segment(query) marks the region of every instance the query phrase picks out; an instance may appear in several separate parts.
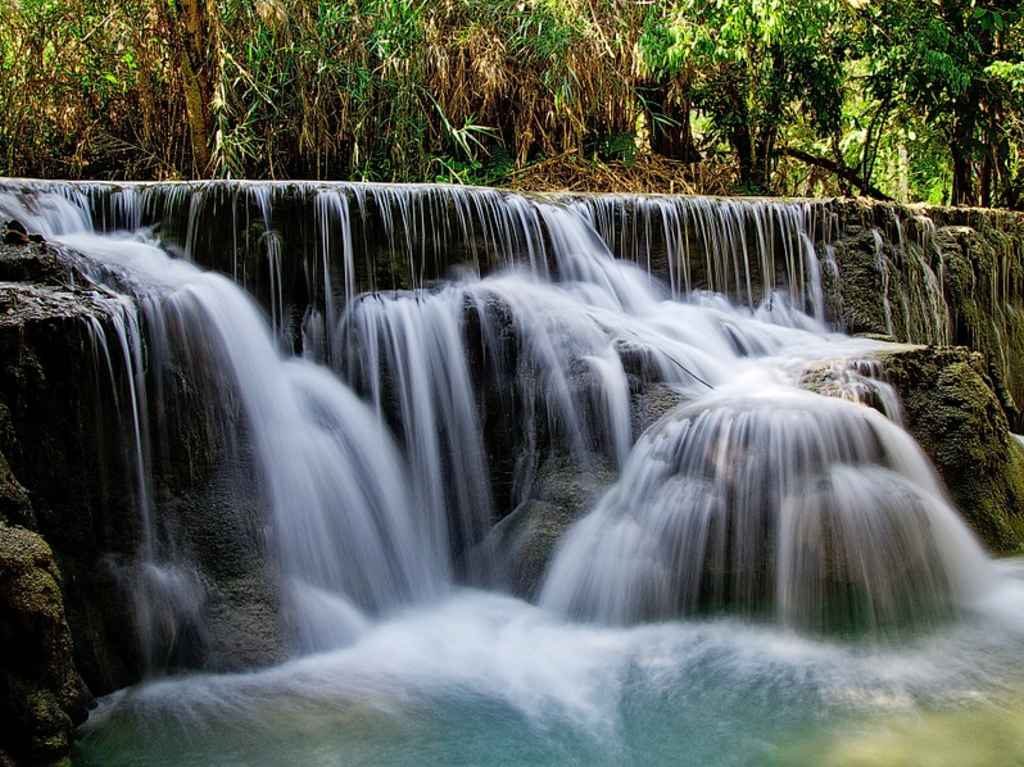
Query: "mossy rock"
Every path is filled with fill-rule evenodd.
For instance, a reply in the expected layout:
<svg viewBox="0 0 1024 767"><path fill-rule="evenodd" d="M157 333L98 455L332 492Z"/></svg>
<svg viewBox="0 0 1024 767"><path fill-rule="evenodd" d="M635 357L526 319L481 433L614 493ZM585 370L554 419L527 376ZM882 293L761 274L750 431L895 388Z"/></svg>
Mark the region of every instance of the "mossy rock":
<svg viewBox="0 0 1024 767"><path fill-rule="evenodd" d="M839 271L837 276L825 271L823 278L830 314L844 330L850 333L866 333L884 335L889 333L885 310L883 277L876 260L874 236L869 229L857 229L834 245L835 258ZM893 293L893 285L888 290Z"/></svg>
<svg viewBox="0 0 1024 767"><path fill-rule="evenodd" d="M1024 521L1024 447L1012 436L1001 404L994 391L983 355L962 347L905 347L895 351L880 353L885 378L896 390L902 401L906 426L931 459L954 501L970 525L993 550L1001 552L1018 551L1024 541L1020 534Z"/></svg>
<svg viewBox="0 0 1024 767"><path fill-rule="evenodd" d="M546 570L563 536L572 525L586 514L614 481L616 474L609 462L601 456L575 457L563 452L553 452L542 461L530 496L496 526L475 554L486 557L488 562L499 562L505 586L519 596L530 599L538 596Z"/></svg>
<svg viewBox="0 0 1024 767"><path fill-rule="evenodd" d="M839 328L851 333L884 335L903 343L967 346L984 354L986 372L1013 428L1024 429L1024 416L1016 403L1024 401L1024 216L1006 212L871 203L838 199L830 204L835 222L819 235L819 253L831 245L836 270L823 266L822 273L828 316Z"/></svg>
<svg viewBox="0 0 1024 767"><path fill-rule="evenodd" d="M38 534L22 529L0 524L0 644L5 650L0 656L0 715L6 724L0 736L0 750L16 763L45 765L58 764L68 756L74 726L85 720L89 695L74 666L71 634L64 616L60 574L50 548Z"/></svg>

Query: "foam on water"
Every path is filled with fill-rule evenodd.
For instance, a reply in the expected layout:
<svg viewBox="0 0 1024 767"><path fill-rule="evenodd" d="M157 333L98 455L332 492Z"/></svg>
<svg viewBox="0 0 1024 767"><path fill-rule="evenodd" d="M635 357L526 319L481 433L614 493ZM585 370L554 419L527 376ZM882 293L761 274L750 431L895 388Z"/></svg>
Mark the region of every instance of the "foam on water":
<svg viewBox="0 0 1024 767"><path fill-rule="evenodd" d="M543 609L492 594L467 591L429 609L412 609L372 628L349 648L299 659L263 672L158 681L110 697L86 726L82 764L202 765L211 763L252 765L365 763L370 764L477 764L499 758L506 765L613 764L678 764L680 759L711 765L766 764L809 729L819 736L859 718L1008 700L1024 681L1015 662L1024 647L1024 632L1001 618L1000 609L1020 610L1020 593L941 634L893 647L822 642L787 631L732 621L669 623L617 629L567 623Z"/></svg>

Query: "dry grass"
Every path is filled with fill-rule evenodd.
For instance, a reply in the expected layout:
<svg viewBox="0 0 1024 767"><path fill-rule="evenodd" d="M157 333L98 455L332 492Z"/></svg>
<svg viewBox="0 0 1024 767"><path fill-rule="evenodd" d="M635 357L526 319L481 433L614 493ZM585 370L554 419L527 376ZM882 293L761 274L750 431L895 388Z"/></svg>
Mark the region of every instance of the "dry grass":
<svg viewBox="0 0 1024 767"><path fill-rule="evenodd" d="M734 164L725 161L694 164L680 162L652 154L641 155L631 162L604 162L598 159L587 159L576 153L567 153L526 167L510 175L507 185L511 189L534 191L558 191L725 195L734 191L736 179Z"/></svg>

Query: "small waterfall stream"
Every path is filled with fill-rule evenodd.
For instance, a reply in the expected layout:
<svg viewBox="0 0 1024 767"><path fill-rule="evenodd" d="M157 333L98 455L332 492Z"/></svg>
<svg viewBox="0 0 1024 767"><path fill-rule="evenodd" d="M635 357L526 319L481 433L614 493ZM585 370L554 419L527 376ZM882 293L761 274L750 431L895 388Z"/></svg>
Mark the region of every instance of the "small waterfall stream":
<svg viewBox="0 0 1024 767"><path fill-rule="evenodd" d="M423 529L428 520L415 514L403 460L389 434L379 427L369 409L342 383L315 364L282 356L258 307L228 279L167 257L160 249L142 240L67 234L56 239L84 253L109 274L95 273L98 282L114 278L140 302L151 358L156 350L184 357L188 366L215 365L219 370L218 389L207 396L237 397L243 414L245 437L256 458L259 482L271 516L271 538L283 575L296 592L299 630L307 646L312 636L323 634L310 626L323 625L326 602L320 597L309 606L314 615L304 615L305 589L317 589L365 609L378 611L443 589L444 575L437 551L424 544ZM172 365L170 358L151 361L157 368Z"/></svg>
<svg viewBox="0 0 1024 767"><path fill-rule="evenodd" d="M945 706L1021 682L1008 669L1024 648L1024 585L992 564L951 506L925 456L898 422L899 402L864 359L883 344L828 329L822 266L836 279L835 253L826 243L836 225L816 203L625 197L531 197L489 190L349 184L231 184L105 185L11 182L0 185L0 219L17 218L55 243L111 304L109 322L92 325L98 371L130 385L115 402L134 463L143 539L130 581L139 629L155 679L108 697L87 725L80 764L479 764L569 764L663 764L770 764L815 721L831 728L896 709ZM286 664L247 673L158 678L166 635L201 626L207 564L174 544L152 500L152 464L167 424L151 423L152 412L173 412L161 380L181 375L207 408L185 414L205 421L225 470L240 456L250 456L258 506L249 515L291 629ZM494 525L529 500L544 456L558 452L580 467L600 455L618 479L562 536L536 605L505 595L497 564L478 554ZM644 431L636 426L634 400L654 383L671 391L677 404ZM826 397L800 388L804 371L823 360L843 371L842 397ZM931 267L917 287L937 335L948 327ZM888 256L879 245L880 273L889 279Z"/></svg>

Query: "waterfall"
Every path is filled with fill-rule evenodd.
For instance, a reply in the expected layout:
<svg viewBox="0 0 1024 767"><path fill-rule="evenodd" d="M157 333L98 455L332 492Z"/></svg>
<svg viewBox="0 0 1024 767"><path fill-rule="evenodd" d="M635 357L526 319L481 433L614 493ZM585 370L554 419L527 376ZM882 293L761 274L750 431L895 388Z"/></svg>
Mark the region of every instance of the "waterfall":
<svg viewBox="0 0 1024 767"><path fill-rule="evenodd" d="M667 415L641 438L618 484L567 537L549 573L541 600L548 607L591 619L619 623L712 611L724 607L753 615L772 614L783 624L812 629L882 628L943 617L950 607L970 601L986 583L986 558L943 497L925 457L905 433L875 410L841 399L822 397L755 377L720 389Z"/></svg>
<svg viewBox="0 0 1024 767"><path fill-rule="evenodd" d="M112 271L142 304L149 338L157 337L156 346L184 356L194 370L213 365L222 375L211 395L223 401L233 396L240 401L246 437L255 456L262 488L270 511L274 540L283 574L299 591L310 587L338 595L365 609L379 611L432 592L443 584L441 567L421 545L420 519L413 513L403 461L389 435L378 427L370 411L339 381L312 363L283 357L256 306L229 280L168 257L154 245L136 240L68 235L60 239ZM170 366L171 360L157 360L157 366ZM300 633L308 619L300 616Z"/></svg>
<svg viewBox="0 0 1024 767"><path fill-rule="evenodd" d="M878 344L827 331L821 265L837 274L834 250L814 245L836 225L816 202L610 196L528 196L492 190L440 186L300 183L72 184L8 181L0 195L0 212L85 255L81 270L118 300L113 343L95 328L98 364L131 380L128 412L145 538L139 555L161 585L140 607L202 600L201 568L158 533L146 478L151 458L149 412L163 398L143 369L183 368L208 403L236 403L240 417L216 416L225 451L251 454L269 522L268 538L305 651L344 641L371 616L435 597L456 579L489 584L489 563L467 556L499 519L528 498L543 454L560 449L581 464L600 452L621 472L616 486L568 533L546 578L541 604L558 612L602 622L629 623L725 609L803 628L884 627L950 613L976 593L985 558L948 505L921 451L897 424L864 405L873 403L897 420L899 405L870 368L851 364ZM673 388L683 403L640 437L635 431L632 398L652 382ZM808 366L824 358L842 367L839 399L800 390ZM894 323L888 293L892 266L877 228L873 233L888 330ZM344 627L332 641L325 611ZM927 315L937 324L944 308L932 301ZM931 270L921 301L935 292Z"/></svg>
<svg viewBox="0 0 1024 767"><path fill-rule="evenodd" d="M824 310L815 240L829 236L833 224L822 202L643 196L526 195L487 189L439 185L294 182L67 183L25 180L3 182L2 188L23 197L72 196L98 231L112 232L154 227L161 238L197 264L232 276L261 302L278 324L312 306L320 311L328 328L334 325L333 310L363 291L421 288L448 276L453 266L467 266L480 275L518 263L538 273L548 270L552 236L559 236L551 226L551 208L568 209L594 232L612 254L668 281L671 296L678 298L698 289L718 293L752 307L777 290L785 290L791 304L821 320Z"/></svg>
<svg viewBox="0 0 1024 767"><path fill-rule="evenodd" d="M173 543L162 542L150 491L149 387L165 372L182 365L207 401L225 408L238 401L241 420L220 413L221 444L244 443L254 456L261 492L269 511L270 537L304 651L318 649L324 642L325 609L333 602L335 612L383 611L436 594L446 586L446 562L422 544L430 518L416 514L406 464L388 432L350 389L317 364L281 355L271 327L255 303L229 279L170 256L145 235L96 235L82 209L62 197L36 197L37 210L58 212L38 219L51 242L74 249L77 266L104 292L117 296L109 317L113 339L98 321L91 326L98 363L115 379L122 368L131 400L117 404L128 426L137 481L136 497L143 529L136 597L143 644L153 645L164 624L180 621L201 602L201 580L195 573L199 564L176 560ZM21 212L13 200L4 198L0 211L8 215Z"/></svg>
<svg viewBox="0 0 1024 767"><path fill-rule="evenodd" d="M835 332L832 313L847 268L884 287L874 311L892 334L913 329L945 342L952 326L942 294L944 264L924 221L856 226L854 262L828 202L637 196L534 195L449 186L334 183L195 182L162 184L87 184L0 180L0 223L11 217L44 236L96 311L88 320L85 368L119 432L139 529L133 560L112 562L147 664L140 684L105 696L80 733L75 762L90 765L471 764L554 765L822 763L786 759L809 736L859 730L869 718L1002 699L1024 687L1021 573L990 560L957 515L928 460L906 430L897 390L882 380L884 341ZM530 598L511 575L520 540L529 542ZM274 622L273 658L244 640ZM238 649L240 664L216 662Z"/></svg>
<svg viewBox="0 0 1024 767"><path fill-rule="evenodd" d="M340 370L366 392L383 420L391 413L411 460L417 485L434 519L444 519L446 507L458 542L476 542L494 521L483 432L488 412L507 413L516 408L525 413L520 440L504 446L518 453L512 506L523 498L537 463L537 438L561 444L583 461L589 451L606 452L616 465L625 465L633 440L629 401L631 388L643 377L689 388L704 388L729 376L723 361L736 361L743 352L777 350L799 327L820 329L813 321L787 309L785 299L776 298L753 312L702 296L689 305L670 301L644 271L613 256L588 223L569 208L539 202L536 212L548 231L547 258L488 276L464 275L442 289L366 295L353 302L341 320L333 356L344 361ZM487 388L499 390L505 397L496 409L482 401Z"/></svg>

